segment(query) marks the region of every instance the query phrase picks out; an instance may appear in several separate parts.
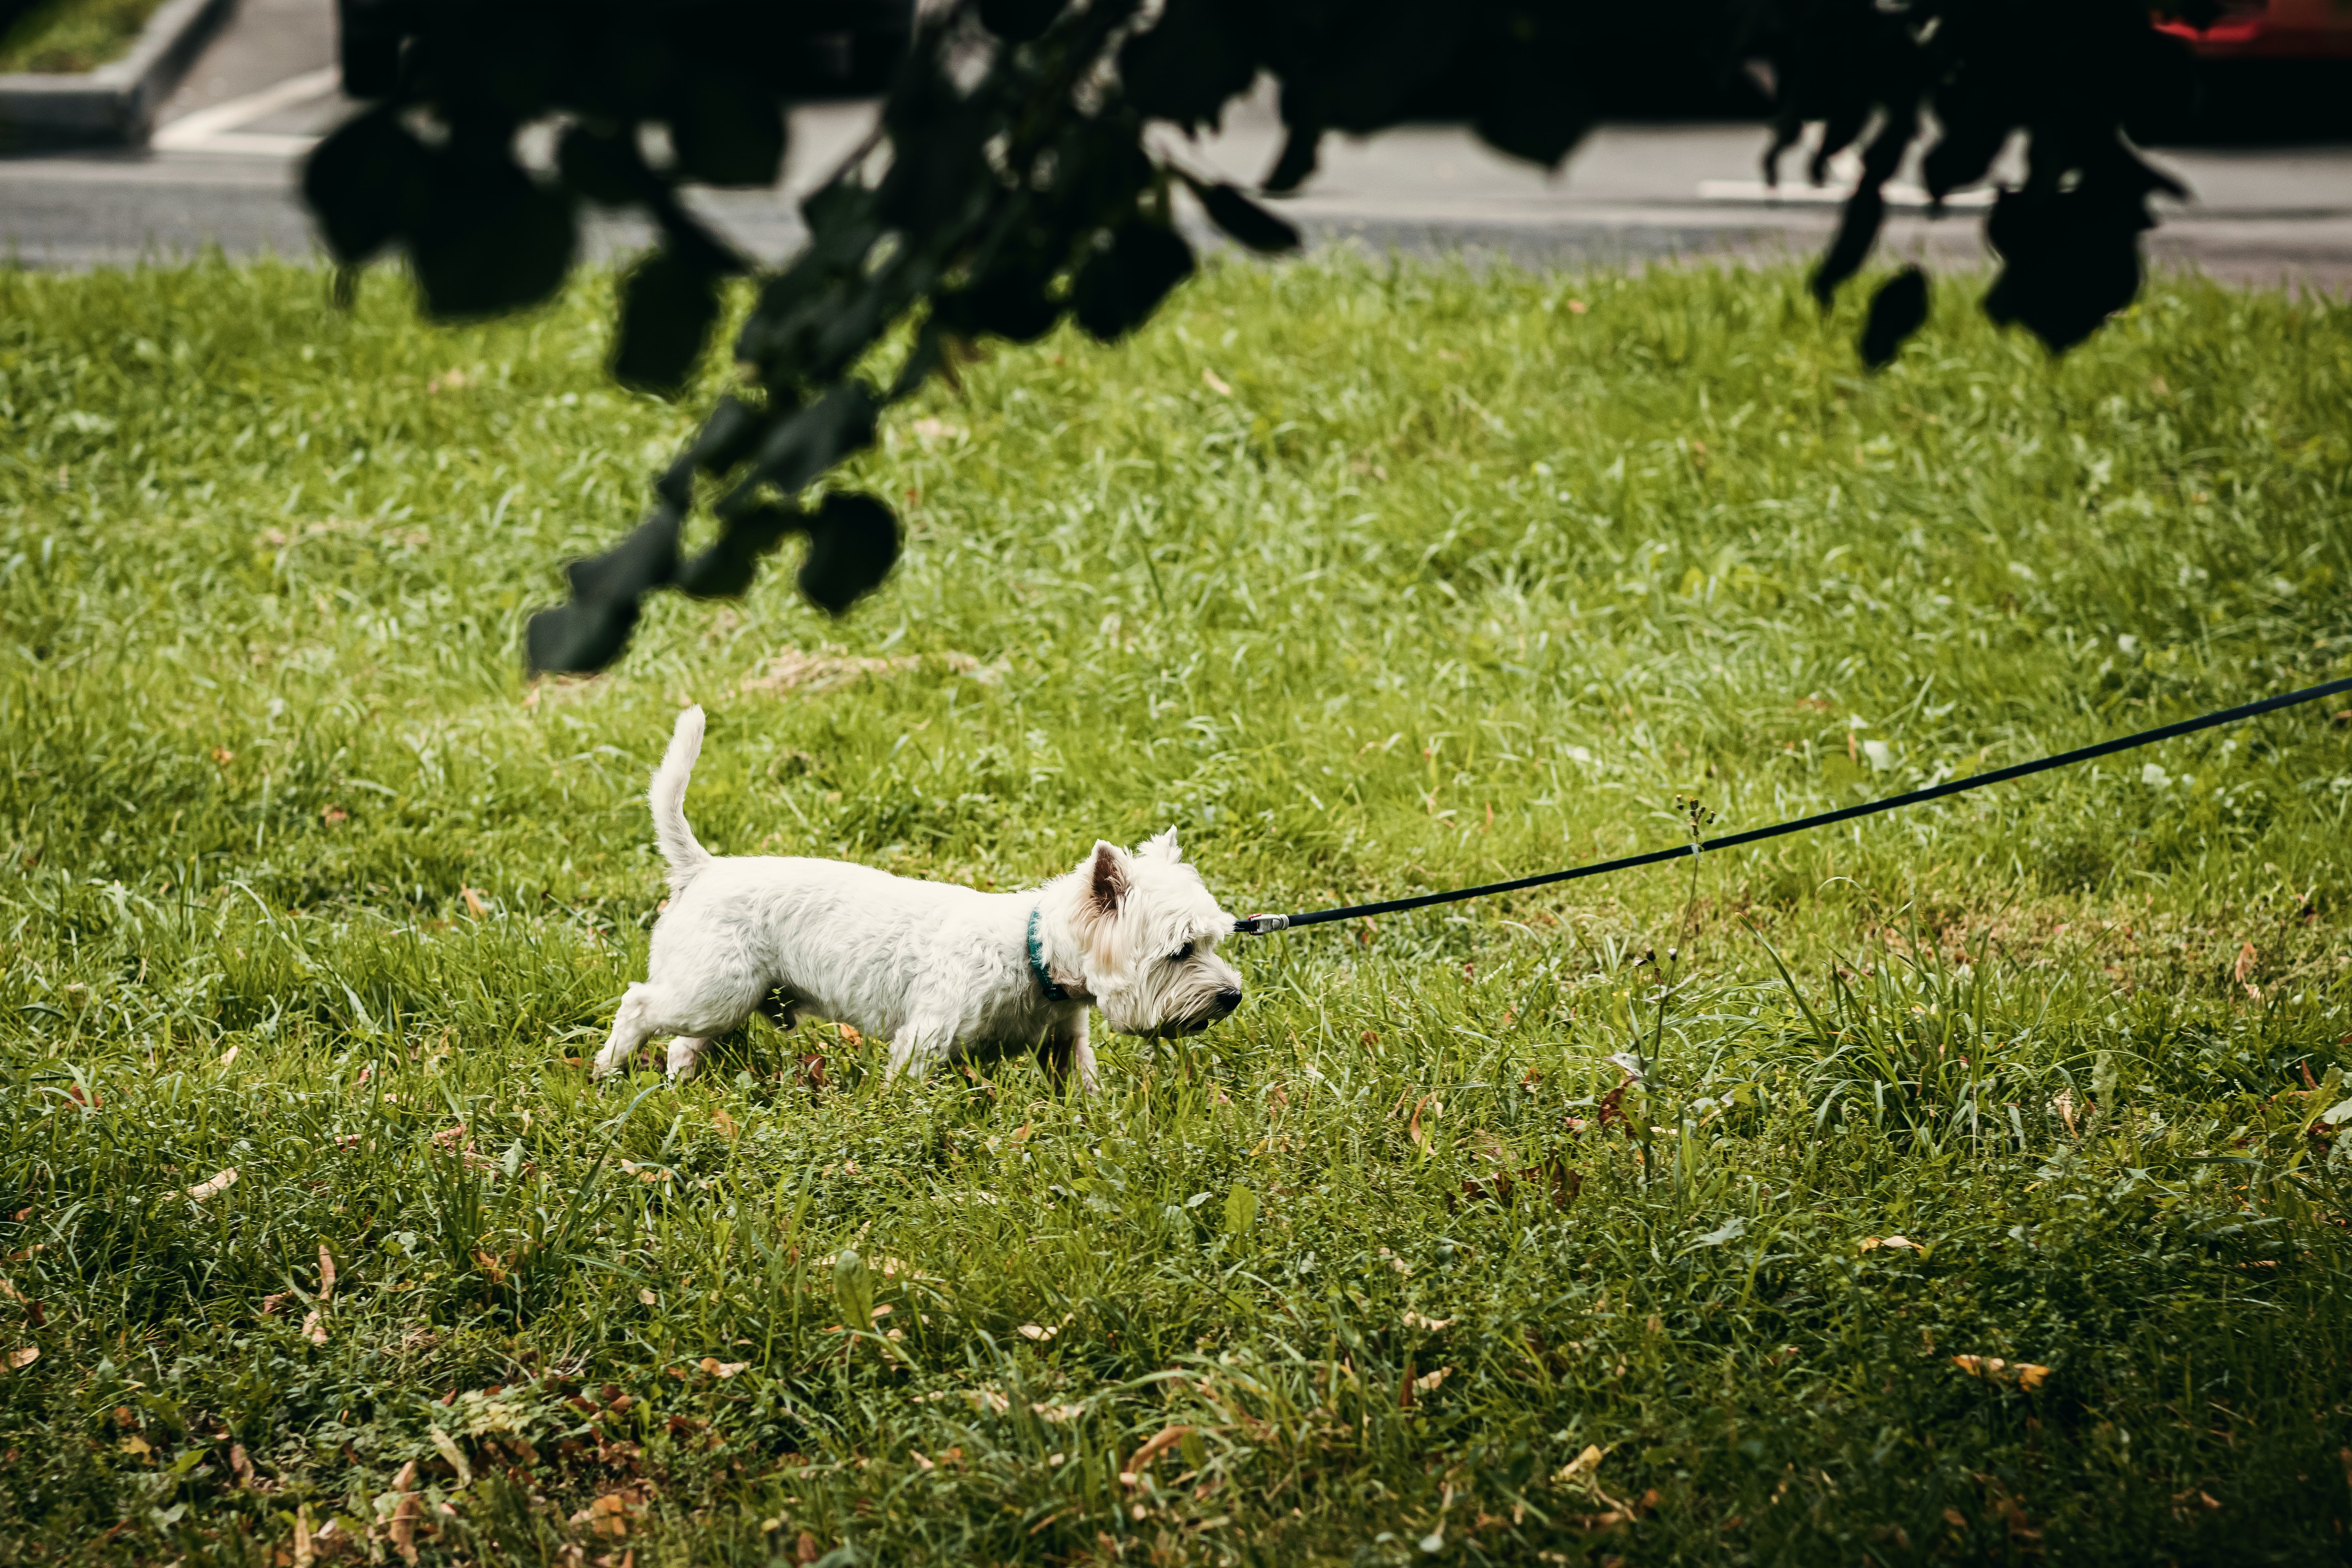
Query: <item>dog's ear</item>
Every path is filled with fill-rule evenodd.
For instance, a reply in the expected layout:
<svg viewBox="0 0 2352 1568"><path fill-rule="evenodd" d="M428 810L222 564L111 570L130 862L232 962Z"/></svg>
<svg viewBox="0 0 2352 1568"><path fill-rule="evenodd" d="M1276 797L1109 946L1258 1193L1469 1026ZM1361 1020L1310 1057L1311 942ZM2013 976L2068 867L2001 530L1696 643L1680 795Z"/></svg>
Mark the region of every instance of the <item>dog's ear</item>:
<svg viewBox="0 0 2352 1568"><path fill-rule="evenodd" d="M1160 858L1171 864L1181 863L1181 852L1178 843L1176 828L1172 827L1148 840L1139 852L1141 856Z"/></svg>
<svg viewBox="0 0 2352 1568"><path fill-rule="evenodd" d="M1098 841L1087 868L1089 900L1097 911L1106 914L1115 912L1129 889L1129 879L1127 855L1116 846L1105 841Z"/></svg>

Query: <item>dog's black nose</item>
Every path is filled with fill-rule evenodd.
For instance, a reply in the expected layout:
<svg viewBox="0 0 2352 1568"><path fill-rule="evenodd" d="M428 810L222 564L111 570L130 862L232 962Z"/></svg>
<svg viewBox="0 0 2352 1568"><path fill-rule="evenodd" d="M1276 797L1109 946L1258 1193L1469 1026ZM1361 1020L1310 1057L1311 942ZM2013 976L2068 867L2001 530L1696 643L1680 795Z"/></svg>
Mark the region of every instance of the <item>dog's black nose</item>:
<svg viewBox="0 0 2352 1568"><path fill-rule="evenodd" d="M1229 987L1220 991L1217 995L1215 1012L1218 1016L1227 1016L1237 1008L1244 997L1241 989Z"/></svg>

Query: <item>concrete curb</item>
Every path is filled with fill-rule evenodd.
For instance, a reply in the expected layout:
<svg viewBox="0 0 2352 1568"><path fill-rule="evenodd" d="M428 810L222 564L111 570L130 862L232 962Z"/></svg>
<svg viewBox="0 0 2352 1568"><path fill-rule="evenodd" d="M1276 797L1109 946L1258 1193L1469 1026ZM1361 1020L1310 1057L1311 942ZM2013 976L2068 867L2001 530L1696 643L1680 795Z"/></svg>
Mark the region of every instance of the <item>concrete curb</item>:
<svg viewBox="0 0 2352 1568"><path fill-rule="evenodd" d="M237 0L168 0L151 18L128 54L90 72L69 75L0 74L0 144L13 147L141 143L148 137L157 110L216 29L235 10Z"/></svg>

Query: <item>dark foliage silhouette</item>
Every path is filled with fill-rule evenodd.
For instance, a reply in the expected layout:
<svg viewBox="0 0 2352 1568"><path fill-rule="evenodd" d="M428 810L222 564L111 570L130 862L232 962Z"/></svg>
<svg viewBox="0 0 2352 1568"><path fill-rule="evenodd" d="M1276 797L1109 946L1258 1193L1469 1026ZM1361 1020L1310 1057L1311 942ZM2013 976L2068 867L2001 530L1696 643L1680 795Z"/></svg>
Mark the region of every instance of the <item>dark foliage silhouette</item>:
<svg viewBox="0 0 2352 1568"><path fill-rule="evenodd" d="M879 499L811 487L873 438L878 415L985 336L1033 342L1066 317L1102 341L1132 332L1196 267L1179 195L1228 238L1259 252L1294 249L1298 231L1250 194L1199 174L1144 134L1153 121L1198 131L1263 75L1276 82L1286 140L1260 194L1280 195L1312 178L1322 138L1446 113L1505 153L1556 167L1611 103L1611 84L1667 62L1728 76L1748 62L1766 68L1778 91L1768 176L1811 123L1822 126L1809 173L1855 148L1864 172L1812 283L1825 307L1868 259L1887 209L1883 189L1912 153L1934 198L1984 178L2012 137L2024 137L2025 178L1998 196L1986 233L2001 263L1984 308L2063 351L2136 296L2149 195L2173 187L2132 148L2134 124L2175 113L2190 85L2184 53L2133 0L1712 0L1676 8L1533 0L966 0L922 21L890 82L876 132L802 204L810 239L781 269L764 272L690 214L681 185L770 186L781 176L796 41L849 17L840 0L352 0L364 23L347 48L347 80L373 102L315 151L303 184L332 253L347 268L395 250L406 258L432 315L463 319L546 300L574 263L581 204L641 212L661 239L622 279L613 371L627 385L675 396L707 352L730 278L753 277L757 298L733 349L743 378L655 486L650 513L610 552L570 565L571 600L532 617L528 657L536 670L595 670L622 652L647 591L736 595L787 535L809 539L799 583L810 600L837 613L883 580L898 553L898 521ZM1860 353L1883 366L1927 317L1927 279L1901 271L1873 300ZM679 542L700 488L719 526L715 543L689 557ZM526 168L517 151L525 126L560 125L551 166ZM906 344L893 366L874 363L888 342Z"/></svg>

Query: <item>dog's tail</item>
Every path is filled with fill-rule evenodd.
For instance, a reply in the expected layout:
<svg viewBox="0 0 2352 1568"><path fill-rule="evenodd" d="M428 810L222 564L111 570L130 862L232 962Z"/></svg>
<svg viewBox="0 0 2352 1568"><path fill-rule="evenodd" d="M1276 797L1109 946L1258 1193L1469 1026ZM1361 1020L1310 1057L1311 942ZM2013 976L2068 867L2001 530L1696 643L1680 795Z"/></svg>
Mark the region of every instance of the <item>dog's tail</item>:
<svg viewBox="0 0 2352 1568"><path fill-rule="evenodd" d="M662 763L653 777L648 797L656 840L668 866L667 879L674 896L680 893L713 858L696 838L683 812L683 802L705 732L705 713L698 705L687 708L679 716Z"/></svg>

